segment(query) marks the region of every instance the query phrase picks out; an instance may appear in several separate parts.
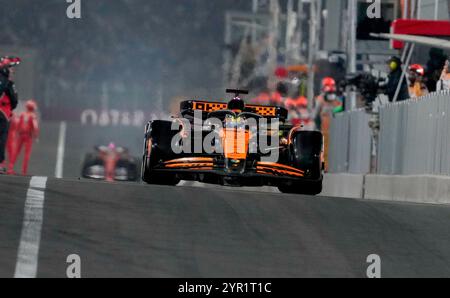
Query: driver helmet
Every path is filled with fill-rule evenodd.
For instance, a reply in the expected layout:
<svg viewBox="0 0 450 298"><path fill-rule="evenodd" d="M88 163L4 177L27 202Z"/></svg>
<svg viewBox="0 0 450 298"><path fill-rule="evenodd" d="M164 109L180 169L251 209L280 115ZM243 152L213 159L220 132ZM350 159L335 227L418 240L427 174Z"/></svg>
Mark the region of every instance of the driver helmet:
<svg viewBox="0 0 450 298"><path fill-rule="evenodd" d="M244 111L245 105L244 101L239 97L234 97L228 104L228 109L232 111L236 111L240 112Z"/></svg>

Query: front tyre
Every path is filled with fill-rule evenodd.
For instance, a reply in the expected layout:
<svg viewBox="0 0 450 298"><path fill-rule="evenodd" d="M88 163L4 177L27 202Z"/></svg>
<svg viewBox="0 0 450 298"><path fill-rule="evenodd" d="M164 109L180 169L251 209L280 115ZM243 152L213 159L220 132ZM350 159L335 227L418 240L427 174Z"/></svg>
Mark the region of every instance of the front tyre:
<svg viewBox="0 0 450 298"><path fill-rule="evenodd" d="M169 173L159 173L154 171L153 169L159 159L161 161L161 157L157 150L153 150L152 145L152 138L147 139L146 137L144 153L142 163L141 176L142 180L148 184L157 185L164 185L173 186L177 185L180 181L175 174Z"/></svg>
<svg viewBox="0 0 450 298"><path fill-rule="evenodd" d="M322 191L322 180L321 181L293 183L295 184L288 185L290 184L280 185L278 188L282 193L293 194L311 195L314 196L320 194Z"/></svg>

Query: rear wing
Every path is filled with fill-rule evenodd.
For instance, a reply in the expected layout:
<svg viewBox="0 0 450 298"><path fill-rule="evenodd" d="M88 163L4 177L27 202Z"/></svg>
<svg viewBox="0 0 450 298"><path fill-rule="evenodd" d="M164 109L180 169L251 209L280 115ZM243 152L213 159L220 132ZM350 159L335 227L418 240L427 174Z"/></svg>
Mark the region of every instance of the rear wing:
<svg viewBox="0 0 450 298"><path fill-rule="evenodd" d="M205 119L209 113L221 110L227 110L227 103L219 102L200 101L192 100L187 101L183 101L180 105L180 111L182 116L190 115L193 116L194 111L199 110L203 112L203 118ZM251 112L259 115L266 118L278 118L282 122L286 121L288 116L288 112L285 108L274 106L268 106L256 105L251 104L245 106L244 112Z"/></svg>

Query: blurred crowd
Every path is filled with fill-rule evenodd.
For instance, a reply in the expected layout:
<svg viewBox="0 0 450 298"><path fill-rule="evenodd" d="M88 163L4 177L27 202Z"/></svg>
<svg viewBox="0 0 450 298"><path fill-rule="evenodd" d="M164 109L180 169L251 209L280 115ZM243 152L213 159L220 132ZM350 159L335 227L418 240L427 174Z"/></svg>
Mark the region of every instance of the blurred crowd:
<svg viewBox="0 0 450 298"><path fill-rule="evenodd" d="M286 67L280 67L275 70L274 77L275 83L271 83L269 75L257 77L252 83L257 85L258 94L253 98L253 103L283 106L288 109L291 123L295 125L302 125L308 128L323 130L324 118L344 110L345 101L347 94L345 87L350 83L328 75L321 78L320 89L312 100L307 99L307 81L308 71L306 66L302 65ZM444 52L437 49L431 49L429 53L429 60L425 66L414 62L404 68L403 61L398 57L391 57L387 62L386 73L388 77L374 79L374 97L381 94L385 94L390 102L422 97L432 92L443 90L450 90L450 75L449 62ZM365 107L368 99L364 98L366 90L360 90L371 86L355 83L356 87L360 94L357 107Z"/></svg>
<svg viewBox="0 0 450 298"><path fill-rule="evenodd" d="M109 105L119 108L133 105L146 108L155 108L156 103L154 99L163 89L165 99L181 94L183 90L201 88L205 86L216 89L222 85L221 61L222 57L224 12L228 9L248 8L250 2L239 0L230 5L229 1L189 1L139 0L88 1L82 2L82 19L74 20L66 18L67 2L58 0L39 1L15 0L12 6L5 0L0 0L1 7L8 7L8 13L2 14L0 21L0 36L3 45L37 49L39 66L38 98L45 97L52 107L81 106L92 108L102 105L102 98L107 97ZM198 61L202 61L202 68L198 68Z"/></svg>
<svg viewBox="0 0 450 298"><path fill-rule="evenodd" d="M403 61L398 57L392 57L388 62L389 69L390 73L389 74L386 92L392 102L397 95L397 100L401 101L410 98L418 98L426 95L432 92L450 89L450 77L447 57L442 50L435 49L431 49L429 53L429 59L426 65L422 65L417 63L413 63L407 66L407 74L405 79L401 82L399 90L398 85L402 78L402 67Z"/></svg>
<svg viewBox="0 0 450 298"><path fill-rule="evenodd" d="M277 67L271 79L270 75L258 76L253 81L259 91L252 101L254 104L282 106L288 110L290 123L295 126L300 126L309 130L321 130L324 136L325 145L324 155L327 159L330 126L333 116L345 110L346 98L349 94L347 86L351 85L355 87L359 94L357 98L357 107L372 110L374 101L380 94L385 94L390 102L401 101L411 98L419 98L435 91L450 90L450 76L449 61L442 50L432 49L430 53L429 61L426 66L416 63L403 67L403 63L399 57L392 57L388 60L386 69L387 75L386 79L376 78L369 74L359 75L357 80L351 80L338 81L338 78L327 76L321 78L320 89L312 99L307 98L307 84L308 70L305 65L300 65L285 67Z"/></svg>

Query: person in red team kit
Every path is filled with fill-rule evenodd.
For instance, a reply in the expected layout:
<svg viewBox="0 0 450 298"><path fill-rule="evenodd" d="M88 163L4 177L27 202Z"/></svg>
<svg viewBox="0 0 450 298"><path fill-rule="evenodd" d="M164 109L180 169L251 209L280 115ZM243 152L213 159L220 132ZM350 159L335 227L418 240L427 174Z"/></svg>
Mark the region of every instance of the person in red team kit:
<svg viewBox="0 0 450 298"><path fill-rule="evenodd" d="M9 126L9 122L12 115L12 112L16 107L18 103L18 98L14 83L11 79L14 67L20 64L20 58L10 56L0 57L0 164L4 163L5 157L5 152L8 135ZM0 169L0 173L3 173L3 169Z"/></svg>
<svg viewBox="0 0 450 298"><path fill-rule="evenodd" d="M9 165L8 172L10 174L14 174L14 166L22 150L22 147L25 147L25 153L22 166L22 174L27 176L28 169L28 165L32 150L33 142L39 135L39 125L37 115L37 103L33 100L28 100L25 105L26 111L21 113L16 123L17 127L15 128L16 134L15 139L16 137L17 144L12 144L12 148L16 148L14 154L12 154Z"/></svg>

